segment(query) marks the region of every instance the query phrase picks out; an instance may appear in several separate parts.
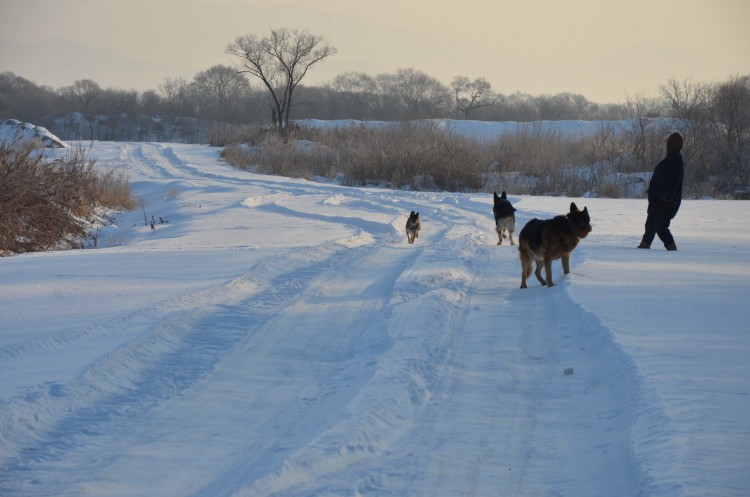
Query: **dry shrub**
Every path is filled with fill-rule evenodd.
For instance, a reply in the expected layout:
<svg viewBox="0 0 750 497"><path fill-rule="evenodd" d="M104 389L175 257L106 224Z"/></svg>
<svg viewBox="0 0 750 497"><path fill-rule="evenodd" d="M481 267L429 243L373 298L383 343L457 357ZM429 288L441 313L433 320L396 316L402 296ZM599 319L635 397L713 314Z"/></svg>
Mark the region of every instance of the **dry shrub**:
<svg viewBox="0 0 750 497"><path fill-rule="evenodd" d="M71 149L64 157L48 162L42 154L34 153L31 146L17 147L2 145L0 149L0 248L1 255L47 250L60 247L87 234L83 220L91 218L97 206L116 210L129 209L136 205L127 180L121 173L111 172L100 174L95 170L95 160L87 158L83 148Z"/></svg>
<svg viewBox="0 0 750 497"><path fill-rule="evenodd" d="M531 123L496 139L479 142L445 130L429 120L397 124L389 123L381 127L357 125L317 129L293 129L284 136L275 133L259 134L253 143L230 146L222 150L223 158L237 167L261 173L307 178L318 176L338 180L349 186L379 186L399 189L491 192L505 190L514 194L624 197L643 196L645 172L649 174L655 164L656 144L661 139L662 129L648 129L641 142L646 144L647 157L639 156L631 136L604 125L592 135L567 134L542 123Z"/></svg>
<svg viewBox="0 0 750 497"><path fill-rule="evenodd" d="M420 190L477 190L483 183L479 148L472 141L423 124L405 123L399 126L374 129L358 126L340 127L329 130L292 130L285 137L275 133L263 134L256 146L240 145L224 148L223 157L237 167L268 174L307 178L317 176L332 179L337 176L343 177L344 183L353 186L375 185Z"/></svg>
<svg viewBox="0 0 750 497"><path fill-rule="evenodd" d="M210 146L221 147L225 147L234 144L250 142L255 141L260 129L256 126L236 126L223 123L214 123L209 129L207 133L207 141Z"/></svg>

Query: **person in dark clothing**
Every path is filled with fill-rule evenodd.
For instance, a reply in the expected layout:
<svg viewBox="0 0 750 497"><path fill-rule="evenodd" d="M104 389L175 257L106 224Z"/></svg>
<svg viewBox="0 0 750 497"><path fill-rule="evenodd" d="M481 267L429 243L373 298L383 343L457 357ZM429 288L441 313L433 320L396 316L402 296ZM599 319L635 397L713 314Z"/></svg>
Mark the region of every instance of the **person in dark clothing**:
<svg viewBox="0 0 750 497"><path fill-rule="evenodd" d="M677 250L673 236L669 229L671 220L675 217L681 204L684 173L684 166L681 152L684 141L681 134L674 132L666 139L666 157L656 165L649 183L647 216L644 235L638 248L648 249L657 234L667 250Z"/></svg>

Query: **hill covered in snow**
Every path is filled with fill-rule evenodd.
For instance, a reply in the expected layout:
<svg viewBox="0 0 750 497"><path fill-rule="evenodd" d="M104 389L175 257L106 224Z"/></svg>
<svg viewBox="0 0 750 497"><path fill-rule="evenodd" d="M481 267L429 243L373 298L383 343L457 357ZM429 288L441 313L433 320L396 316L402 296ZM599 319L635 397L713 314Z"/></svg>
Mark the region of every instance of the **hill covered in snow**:
<svg viewBox="0 0 750 497"><path fill-rule="evenodd" d="M0 124L0 145L10 145L32 141L37 143L46 148L66 148L69 146L63 141L43 127L32 124L19 121L15 119L10 119Z"/></svg>

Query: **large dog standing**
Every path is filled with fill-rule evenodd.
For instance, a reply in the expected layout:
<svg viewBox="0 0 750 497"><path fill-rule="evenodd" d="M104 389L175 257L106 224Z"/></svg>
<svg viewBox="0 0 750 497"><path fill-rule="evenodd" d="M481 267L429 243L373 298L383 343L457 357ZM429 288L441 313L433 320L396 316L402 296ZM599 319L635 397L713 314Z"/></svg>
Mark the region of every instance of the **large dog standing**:
<svg viewBox="0 0 750 497"><path fill-rule="evenodd" d="M524 226L519 235L519 251L522 269L522 275L521 288L527 288L526 282L532 271L532 261L536 262L535 274L541 285L553 286L551 264L553 260L561 259L564 273L568 275L570 256L580 240L584 238L591 232L590 217L586 207L582 211L578 209L575 203L571 203L568 215L559 215L551 219L546 220L532 219ZM546 280L541 277L541 265L544 264Z"/></svg>
<svg viewBox="0 0 750 497"><path fill-rule="evenodd" d="M508 233L511 245L515 245L513 238L513 235L515 227L515 209L507 198L505 190L498 197L497 192L494 192L494 198L493 213L499 240L497 245L502 245L505 230Z"/></svg>
<svg viewBox="0 0 750 497"><path fill-rule="evenodd" d="M405 229L407 238L409 244L413 244L416 238L418 238L419 232L421 229L421 222L419 218L419 212L412 211L406 223Z"/></svg>

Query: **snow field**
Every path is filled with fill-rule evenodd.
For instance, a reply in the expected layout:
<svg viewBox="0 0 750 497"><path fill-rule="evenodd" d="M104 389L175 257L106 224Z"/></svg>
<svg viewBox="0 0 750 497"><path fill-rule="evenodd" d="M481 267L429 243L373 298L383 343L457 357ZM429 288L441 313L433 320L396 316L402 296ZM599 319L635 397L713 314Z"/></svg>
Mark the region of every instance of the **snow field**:
<svg viewBox="0 0 750 497"><path fill-rule="evenodd" d="M194 145L96 142L92 149L100 166L125 169L143 208L119 215L115 225L102 229L99 249L29 255L0 259L0 491L1 495L115 495L268 496L347 495L449 496L744 495L750 486L747 475L750 401L746 393L748 340L746 299L750 238L744 202L686 201L673 226L679 252L635 250L646 213L643 200L572 199L590 210L594 230L572 255L570 276L554 265L555 288L543 288L535 280L522 292L517 247L497 246L489 195L356 189L236 171L219 159L218 149ZM517 233L528 219L567 212L571 199L511 196L517 210ZM409 210L419 210L424 226L415 244L408 246L403 229ZM143 217L167 220L150 229Z"/></svg>

